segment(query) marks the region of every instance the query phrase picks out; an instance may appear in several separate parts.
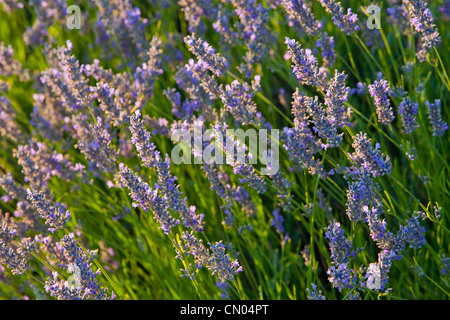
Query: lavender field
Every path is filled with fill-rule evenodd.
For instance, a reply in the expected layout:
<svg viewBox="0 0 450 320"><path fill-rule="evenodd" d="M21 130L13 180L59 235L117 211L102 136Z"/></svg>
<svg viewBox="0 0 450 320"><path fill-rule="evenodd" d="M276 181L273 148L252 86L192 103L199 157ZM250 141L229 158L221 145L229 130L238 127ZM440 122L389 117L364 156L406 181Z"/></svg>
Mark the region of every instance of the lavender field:
<svg viewBox="0 0 450 320"><path fill-rule="evenodd" d="M450 294L450 183L448 115L450 111L450 0L402 0L370 1L294 0L110 0L74 1L0 0L0 300L449 300Z"/></svg>

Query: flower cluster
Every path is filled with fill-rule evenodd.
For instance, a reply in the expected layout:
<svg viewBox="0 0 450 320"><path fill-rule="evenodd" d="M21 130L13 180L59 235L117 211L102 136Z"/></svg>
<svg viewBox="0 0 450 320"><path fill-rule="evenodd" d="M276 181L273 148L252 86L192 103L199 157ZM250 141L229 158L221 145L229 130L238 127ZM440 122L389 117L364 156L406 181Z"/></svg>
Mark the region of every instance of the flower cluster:
<svg viewBox="0 0 450 320"><path fill-rule="evenodd" d="M418 61L423 62L426 58L426 54L434 47L441 43L441 38L439 33L434 23L434 20L430 10L427 6L427 2L420 0L411 0L403 1L407 4L410 16L410 22L416 31L421 34L422 45L421 49L417 53Z"/></svg>
<svg viewBox="0 0 450 320"><path fill-rule="evenodd" d="M19 125L15 120L17 113L12 107L9 99L2 95L0 95L0 136L7 138L14 142L22 142L25 138Z"/></svg>
<svg viewBox="0 0 450 320"><path fill-rule="evenodd" d="M85 156L90 162L91 170L96 171L115 172L115 166L117 158L117 152L111 145L111 137L108 128L108 124L103 122L102 117L97 117L97 121L95 124L89 123L87 127L86 117L73 118L73 123L76 124L77 133L81 138L76 145L76 146Z"/></svg>
<svg viewBox="0 0 450 320"><path fill-rule="evenodd" d="M421 226L417 215L408 220L406 226L401 225L397 235L387 230L387 226L384 220L380 220L380 216L382 208L380 205L375 208L370 209L366 207L365 210L367 214L367 220L371 233L372 238L377 244L382 251L378 254L378 261L369 265L366 272L366 284L368 288L376 290L385 290L390 269L394 260L399 260L403 257L401 254L405 247L408 242L411 248L417 249L421 247L425 244L424 236L425 228Z"/></svg>
<svg viewBox="0 0 450 320"><path fill-rule="evenodd" d="M442 120L441 113L441 101L438 99L436 99L433 104L428 101L425 102L426 106L427 106L428 116L433 128L433 136L440 137L444 134L447 129L448 131L448 127L447 123Z"/></svg>
<svg viewBox="0 0 450 320"><path fill-rule="evenodd" d="M180 221L173 218L168 211L168 205L166 196L160 196L157 191L158 190L153 189L136 174L135 174L127 167L121 163L119 166L119 172L120 178L124 186L128 188L131 196L135 202L133 204L134 207L141 207L144 211L153 210L154 218L160 225L160 227L167 235L170 231L170 229L178 225Z"/></svg>
<svg viewBox="0 0 450 320"><path fill-rule="evenodd" d="M292 108L292 112L295 118L293 128L284 128L284 133L286 140L284 147L287 151L290 158L302 168L307 169L312 174L318 174L325 177L326 173L322 164L317 158L315 154L323 150L324 147L322 142L314 135L309 125L309 121L306 110L304 106L307 100L306 96L297 89L293 95ZM310 99L309 100L314 102L314 100Z"/></svg>
<svg viewBox="0 0 450 320"><path fill-rule="evenodd" d="M306 289L308 293L308 297L307 295L308 300L326 300L326 298L323 294L322 296L322 290L319 290L317 293L317 287L315 284L311 283L311 288L312 286L313 290L312 292L309 288Z"/></svg>
<svg viewBox="0 0 450 320"><path fill-rule="evenodd" d="M9 172L7 175L0 175L0 186L5 190L6 194L0 198L5 202L9 202L11 200L17 200L17 207L14 213L14 216L21 219L17 229L20 236L25 236L26 232L31 229L40 232L45 233L45 228L39 220L39 216L35 214L35 210L32 205L27 199L27 192L26 188L16 182L13 178Z"/></svg>
<svg viewBox="0 0 450 320"><path fill-rule="evenodd" d="M294 65L292 66L292 70L301 84L312 85L321 88L325 87L325 82L326 74L319 68L317 59L312 53L311 49L306 49L302 48L301 44L293 39L286 38L285 44L287 44L290 59Z"/></svg>
<svg viewBox="0 0 450 320"><path fill-rule="evenodd" d="M362 167L369 171L374 177L389 174L391 170L392 165L389 160L390 160L389 156L384 156L380 151L380 147L379 143L375 143L375 149L372 149L371 139L368 138L366 133L361 132L353 137L354 141L352 145L355 150L355 152L351 155L351 159L359 166L357 167Z"/></svg>
<svg viewBox="0 0 450 320"><path fill-rule="evenodd" d="M114 291L109 297L106 293L107 289L101 287L96 278L101 273L99 268L96 273L92 269L92 264L90 261L95 257L96 251L85 252L77 243L78 242L73 233L65 236L60 243L69 264L68 271L74 273L75 283L70 285L64 281L57 281L57 273L53 273L53 279L49 277L46 282L45 289L51 296L56 297L60 300L83 300L87 299L102 300L113 300L115 297Z"/></svg>
<svg viewBox="0 0 450 320"><path fill-rule="evenodd" d="M196 39L195 34L189 35L185 38L185 42L189 47L189 49L199 60L204 62L209 70L219 77L225 73L228 68L228 64L227 60L218 53L216 53L215 49L211 47L208 43L200 38Z"/></svg>
<svg viewBox="0 0 450 320"><path fill-rule="evenodd" d="M331 254L332 265L327 272L330 282L340 291L344 288L352 289L354 280L352 278L351 274L352 272L349 268L349 258L352 246L351 242L344 234L344 230L340 226L340 222L332 221L326 229L325 236L329 241L329 245Z"/></svg>
<svg viewBox="0 0 450 320"><path fill-rule="evenodd" d="M161 61L162 55L162 41L158 37L154 36L150 43L150 47L147 54L149 59L141 65L137 67L133 75L134 81L134 87L136 92L139 96L138 101L144 105L152 96L156 80L157 80L158 76L163 73L163 69L161 68L162 60Z"/></svg>
<svg viewBox="0 0 450 320"><path fill-rule="evenodd" d="M213 244L209 243L211 252L211 257L207 265L208 269L212 271L212 275L217 274L220 282L230 281L234 281L234 276L239 272L243 271L243 267L239 265L238 260L231 261L229 255L225 253L227 247L220 241Z"/></svg>
<svg viewBox="0 0 450 320"><path fill-rule="evenodd" d="M12 274L21 275L28 267L27 260L19 249L14 249L10 247L10 243L11 243L16 233L16 230L11 230L9 226L3 221L0 231L0 263L5 265L11 269Z"/></svg>
<svg viewBox="0 0 450 320"><path fill-rule="evenodd" d="M31 0L28 5L36 10L37 16L34 24L30 27L28 27L23 36L25 43L31 46L36 46L51 42L57 42L49 32L48 28L57 22L61 23L65 23L65 16L67 12L67 5L65 1L60 0L43 2L36 0Z"/></svg>
<svg viewBox="0 0 450 320"><path fill-rule="evenodd" d="M325 94L325 104L327 107L326 111L328 120L331 126L342 128L346 125L349 125L348 120L348 114L347 109L344 105L348 98L348 94L350 90L350 88L346 86L346 80L347 76L344 71L340 73L336 70L334 77L327 82ZM337 138L338 141L332 145L340 144L340 140L343 138Z"/></svg>
<svg viewBox="0 0 450 320"><path fill-rule="evenodd" d="M282 0L281 2L288 14L291 20L297 19L305 30L306 33L312 35L317 35L322 27L322 22L315 19L314 15L311 10L306 4L304 0Z"/></svg>
<svg viewBox="0 0 450 320"><path fill-rule="evenodd" d="M308 35L319 37L316 42L316 47L321 48L324 65L330 67L334 65L336 58L336 54L334 50L334 38L326 33L321 31L323 24L321 21L315 19L314 15L310 9L303 0L282 0L281 2L289 16L290 21L298 21Z"/></svg>
<svg viewBox="0 0 450 320"><path fill-rule="evenodd" d="M202 0L198 1L190 0L177 0L177 4L180 6L182 11L183 11L185 20L188 22L188 28L190 32L204 32L206 27L202 20L205 17L211 17L215 15L217 10L213 4L212 0Z"/></svg>
<svg viewBox="0 0 450 320"><path fill-rule="evenodd" d="M236 274L244 270L239 264L237 260L232 261L228 253L226 255L226 246L220 241L213 244L209 243L210 247L209 249L204 247L202 240L197 239L193 233L183 232L181 237L184 243L181 246L183 251L195 257L195 266L198 270L204 266L211 271L212 276L213 275L217 274L220 283L226 283L226 281L233 281ZM195 274L189 273L189 269L184 272L192 278ZM178 258L183 259L181 253L179 253Z"/></svg>
<svg viewBox="0 0 450 320"><path fill-rule="evenodd" d="M336 26L343 31L346 35L350 35L354 32L359 30L359 26L355 23L359 20L356 14L352 13L351 8L347 9L347 14L344 14L344 10L340 4L340 2L337 3L333 0L320 0L321 5L324 7L327 12L331 14L333 20Z"/></svg>
<svg viewBox="0 0 450 320"><path fill-rule="evenodd" d="M5 42L0 42L0 76L8 76L15 75L19 76L19 79L23 81L29 80L30 74L29 76L29 71L23 68L21 62L13 58L14 52L12 45L5 46Z"/></svg>
<svg viewBox="0 0 450 320"><path fill-rule="evenodd" d="M357 175L356 181L348 182L347 197L347 207L346 212L348 216L351 221L364 221L366 214L364 208L375 196L375 191L373 187L372 177L371 172L363 167Z"/></svg>
<svg viewBox="0 0 450 320"><path fill-rule="evenodd" d="M419 126L419 125L415 118L418 112L418 103L415 103L411 101L409 97L405 97L399 105L398 108L398 112L401 116L401 119L404 131L407 134L412 134L412 132L416 130Z"/></svg>
<svg viewBox="0 0 450 320"><path fill-rule="evenodd" d="M52 205L42 192L37 191L28 189L28 199L32 204L41 217L46 220L45 223L49 226L48 230L52 232L65 228L68 221L71 215L68 209L64 212L62 208L58 206L58 207Z"/></svg>
<svg viewBox="0 0 450 320"><path fill-rule="evenodd" d="M157 186L161 193L165 195L169 208L179 213L185 227L190 228L195 231L203 232L203 214L196 214L196 206L188 206L186 198L183 198L183 195L176 183L177 177L172 176L170 172L171 163L169 158L166 155L166 160L162 161L158 156L156 165L158 174L158 179Z"/></svg>
<svg viewBox="0 0 450 320"><path fill-rule="evenodd" d="M253 99L255 94L250 87L245 83L241 84L238 80L234 80L230 85L226 85L221 95L221 99L224 104L235 120L243 125L252 123L257 125L257 108L256 104ZM257 79L259 80L259 76Z"/></svg>
<svg viewBox="0 0 450 320"><path fill-rule="evenodd" d="M97 44L102 48L102 52L106 59L111 58L111 53L115 51L123 53L122 68L134 67L134 62L139 60L138 58L143 58L148 48L148 43L145 36L145 28L148 24L148 20L141 17L141 13L139 8L132 5L131 1L127 0L114 0L110 1L102 0L95 0L94 3L98 9L97 20L94 25L94 31L97 36Z"/></svg>
<svg viewBox="0 0 450 320"><path fill-rule="evenodd" d="M157 170L158 178L157 187L160 193L166 197L169 208L176 212L180 213L182 219L185 227L191 228L196 231L203 231L203 214L196 214L196 206L188 206L186 198L183 198L183 195L176 183L177 178L173 176L170 171L171 165L170 159L166 155L166 160L163 161L158 150L156 150L156 146L150 141L151 135L144 127L142 120L139 117L141 112L137 111L130 118L130 130L132 134L132 141L145 166L152 168Z"/></svg>
<svg viewBox="0 0 450 320"><path fill-rule="evenodd" d="M230 0L235 12L239 19L239 21L236 25L239 34L247 49L246 55L244 57L244 61L239 67L240 72L247 78L251 77L252 66L254 63L260 61L267 55L271 38L269 32L268 26L269 22L269 9L259 3L255 0Z"/></svg>
<svg viewBox="0 0 450 320"><path fill-rule="evenodd" d="M385 125L389 125L394 119L394 114L388 98L390 91L389 85L387 81L383 79L376 81L372 84L368 86L370 94L375 102L376 110L378 117L379 122Z"/></svg>
<svg viewBox="0 0 450 320"><path fill-rule="evenodd" d="M132 134L131 142L134 144L139 156L142 160L145 166L152 168L156 167L157 161L156 159L159 155L159 151L156 150L156 147L153 142L150 141L151 137L151 133L147 130L145 128L142 120L140 120L140 112L138 109L130 118L130 124L129 128Z"/></svg>
<svg viewBox="0 0 450 320"><path fill-rule="evenodd" d="M226 162L233 167L233 172L241 176L239 180L242 184L247 183L252 188L261 194L265 193L267 189L266 183L262 177L258 175L253 167L249 162L251 155L246 154L247 148L239 140L235 140L233 136L227 131L228 125L225 123L221 124L220 122L212 126L212 128L216 134L215 135L218 148L224 152L226 156ZM230 146L230 142L232 142Z"/></svg>

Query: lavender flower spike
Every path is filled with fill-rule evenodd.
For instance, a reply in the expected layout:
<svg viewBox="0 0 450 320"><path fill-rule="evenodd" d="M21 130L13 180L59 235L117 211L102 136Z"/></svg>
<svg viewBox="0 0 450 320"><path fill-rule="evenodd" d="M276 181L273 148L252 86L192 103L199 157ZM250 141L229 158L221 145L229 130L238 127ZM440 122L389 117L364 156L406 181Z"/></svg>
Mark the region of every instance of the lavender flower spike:
<svg viewBox="0 0 450 320"><path fill-rule="evenodd" d="M322 27L322 22L315 19L314 15L309 7L308 8L303 0L281 0L281 2L289 16L291 20L297 19L305 30L307 34L312 35L317 35Z"/></svg>
<svg viewBox="0 0 450 320"><path fill-rule="evenodd" d="M28 268L27 264L27 260L24 258L20 258L18 250L15 250L9 246L13 238L16 234L16 230L12 230L4 221L0 229L0 263L5 265L11 269L12 274L22 275L24 271Z"/></svg>
<svg viewBox="0 0 450 320"><path fill-rule="evenodd" d="M238 259L232 262L228 254L225 254L226 248L224 244L220 241L215 244L209 244L212 252L211 257L207 264L208 269L212 271L212 275L217 274L220 282L225 282L226 280L233 281L235 275L239 272L243 271L242 266L239 266Z"/></svg>
<svg viewBox="0 0 450 320"><path fill-rule="evenodd" d="M28 199L41 216L39 217L46 219L45 223L51 228L47 229L52 232L65 228L65 225L69 219L71 213L67 210L66 212L62 212L61 208L59 207L52 206L50 202L45 197L44 193L33 190L27 189Z"/></svg>
<svg viewBox="0 0 450 320"><path fill-rule="evenodd" d="M326 92L325 105L327 105L326 111L328 120L332 126L337 127L343 128L345 125L349 125L348 120L348 113L344 105L348 98L348 94L351 88L346 87L346 80L347 76L344 72L340 73L336 70L333 78L327 83ZM340 140L342 140L342 137L334 137L338 142L334 143L340 144Z"/></svg>
<svg viewBox="0 0 450 320"><path fill-rule="evenodd" d="M408 10L410 15L410 21L415 30L421 34L421 38L423 45L420 51L416 54L420 62L422 62L426 59L426 55L429 50L441 43L441 38L439 33L433 21L433 17L429 8L427 8L427 2L420 0L402 0L408 6Z"/></svg>
<svg viewBox="0 0 450 320"><path fill-rule="evenodd" d="M147 183L143 181L138 175L133 173L130 169L121 163L119 166L119 175L122 182L129 190L132 197L135 202L132 206L136 207L140 207L145 211L152 209L154 214L154 218L161 226L165 234L169 233L170 229L179 224L179 221L172 218L168 210L167 198L159 196L156 190L152 190Z"/></svg>
<svg viewBox="0 0 450 320"><path fill-rule="evenodd" d="M401 116L402 123L403 125L404 131L406 134L410 134L419 127L419 123L414 119L418 112L418 103L413 103L410 99L409 97L405 97L401 103L400 103L398 108L399 108L398 112Z"/></svg>
<svg viewBox="0 0 450 320"><path fill-rule="evenodd" d="M317 293L317 287L315 284L311 283L311 285L313 289L313 291L312 291L308 288L306 289L308 293L308 297L307 295L308 300L326 300L325 296L322 295L322 291L320 289Z"/></svg>
<svg viewBox="0 0 450 320"><path fill-rule="evenodd" d="M357 15L352 13L350 8L348 9L347 14L344 15L344 11L339 1L337 4L334 0L320 0L322 7L324 7L326 11L332 15L332 18L336 26L340 29L347 35L349 35L355 31L359 31L359 27L356 23L358 19Z"/></svg>
<svg viewBox="0 0 450 320"><path fill-rule="evenodd" d="M54 278L48 278L45 288L47 292L49 292L51 296L55 297L59 300L83 300L87 299L100 300L112 300L115 296L113 292L111 296L106 295L107 289L101 287L96 278L99 273L100 275L100 269L95 273L91 268L91 262L97 251L92 251L87 254L82 248L77 245L77 241L74 237L73 233L70 234L65 236L60 243L60 244L69 263L69 271L73 271L77 286L71 287L62 281L58 282L57 279L57 274L53 274Z"/></svg>
<svg viewBox="0 0 450 320"><path fill-rule="evenodd" d="M166 159L164 162L158 155L157 161L158 183L158 187L167 200L169 208L179 213L185 227L190 228L195 231L203 232L203 223L204 214L196 214L196 206L188 206L187 199L182 197L183 195L176 183L177 177L172 175L170 172L171 163L169 158L166 154Z"/></svg>
<svg viewBox="0 0 450 320"><path fill-rule="evenodd" d="M252 100L255 95L249 86L245 83L241 84L238 80L234 80L230 85L226 85L221 95L221 99L228 111L232 114L235 119L244 125L246 124L253 123L257 126L257 118L256 120L257 108L256 103ZM257 79L259 80L259 76Z"/></svg>
<svg viewBox="0 0 450 320"><path fill-rule="evenodd" d="M136 109L136 111L130 118L130 124L129 128L132 134L131 141L135 146L139 156L142 160L145 166L151 168L155 168L157 164L157 160L156 159L159 155L159 151L155 150L156 146L150 141L151 135L149 131L145 128L143 123L140 119L140 111Z"/></svg>
<svg viewBox="0 0 450 320"><path fill-rule="evenodd" d="M442 120L441 113L440 105L441 103L439 99L436 99L434 103L431 103L428 101L425 102L426 106L427 106L428 116L433 128L433 136L441 137L445 132L447 129L448 131L448 125Z"/></svg>
<svg viewBox="0 0 450 320"><path fill-rule="evenodd" d="M323 88L325 84L325 79L326 75L322 73L318 66L318 62L316 58L312 53L310 49L303 49L299 43L292 39L286 38L285 44L287 44L289 55L291 60L294 65L292 66L293 72L296 76L298 80L301 84L311 85Z"/></svg>
<svg viewBox="0 0 450 320"><path fill-rule="evenodd" d="M351 271L348 267L351 250L351 242L344 234L344 230L340 228L340 223L332 221L326 230L325 237L330 240L329 245L331 253L332 266L328 269L327 273L329 277L329 280L340 292L342 288L352 288L352 284Z"/></svg>
<svg viewBox="0 0 450 320"><path fill-rule="evenodd" d="M165 156L167 160L163 161L158 150L156 150L156 146L150 141L152 135L145 128L141 119L139 119L140 113L138 109L130 118L130 130L132 134L132 142L135 146L139 155L143 161L145 166L152 168L156 168L158 173L158 182L157 186L159 190L164 196L169 208L179 213L184 223L185 227L189 227L196 231L203 231L203 214L196 214L196 206L188 206L187 199L182 197L183 195L176 184L177 177L172 176L170 172L171 164L169 157Z"/></svg>
<svg viewBox="0 0 450 320"><path fill-rule="evenodd" d="M329 245L331 253L331 260L337 264L348 263L351 250L351 242L344 234L344 230L340 226L340 222L332 221L326 229L325 236L329 241Z"/></svg>
<svg viewBox="0 0 450 320"><path fill-rule="evenodd" d="M373 177L390 173L392 165L389 161L390 159L388 155L383 160L384 154L380 154L380 146L377 142L373 150L371 144L371 139L367 139L367 134L361 132L353 137L354 141L352 145L355 149L355 152L351 156L354 161L360 166L363 167L372 173Z"/></svg>
<svg viewBox="0 0 450 320"><path fill-rule="evenodd" d="M187 45L190 46L189 50L196 55L197 59L204 61L207 65L209 70L219 77L225 73L228 67L228 63L225 58L218 53L205 41L200 38L195 38L195 34L192 35L188 35L184 40Z"/></svg>
<svg viewBox="0 0 450 320"><path fill-rule="evenodd" d="M370 94L374 99L379 122L385 125L389 125L394 119L393 109L390 106L390 102L388 98L388 94L390 93L390 89L387 80L381 79L376 81L372 84L368 86Z"/></svg>

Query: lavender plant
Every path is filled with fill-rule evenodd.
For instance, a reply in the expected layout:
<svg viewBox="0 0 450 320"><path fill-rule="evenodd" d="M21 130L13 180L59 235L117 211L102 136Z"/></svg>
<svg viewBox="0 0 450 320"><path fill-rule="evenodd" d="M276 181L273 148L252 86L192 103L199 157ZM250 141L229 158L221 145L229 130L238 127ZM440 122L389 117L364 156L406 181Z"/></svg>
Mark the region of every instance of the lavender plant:
<svg viewBox="0 0 450 320"><path fill-rule="evenodd" d="M383 124L388 125L394 120L394 116L392 108L390 106L390 102L388 96L390 92L390 89L387 81L383 79L376 81L372 84L368 86L370 94L374 100L378 117L378 121Z"/></svg>
<svg viewBox="0 0 450 320"><path fill-rule="evenodd" d="M0 279L0 296L4 299L150 300L191 299L271 300L382 299L447 300L450 292L449 269L448 160L448 54L449 1L388 0L381 4L381 30L372 30L358 14L366 11L358 1L250 0L158 0L146 2L131 0L100 0L69 3L62 1L4 1L0 1ZM71 8L80 9L80 29L70 29ZM236 140L229 129L245 134L244 139ZM166 315L180 310L168 308Z"/></svg>

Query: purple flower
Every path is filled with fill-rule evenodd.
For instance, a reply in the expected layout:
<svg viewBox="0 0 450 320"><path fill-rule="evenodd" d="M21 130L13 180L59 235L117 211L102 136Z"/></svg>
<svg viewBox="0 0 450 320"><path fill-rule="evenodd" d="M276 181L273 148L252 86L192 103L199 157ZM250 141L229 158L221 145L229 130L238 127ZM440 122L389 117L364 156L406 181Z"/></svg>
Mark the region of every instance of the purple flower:
<svg viewBox="0 0 450 320"><path fill-rule="evenodd" d="M383 79L376 81L372 84L368 86L370 94L374 100L378 117L378 121L383 124L388 125L394 120L394 114L392 109L390 106L390 102L388 98L389 92L390 94L390 89L387 81Z"/></svg>
<svg viewBox="0 0 450 320"><path fill-rule="evenodd" d="M323 150L324 146L320 140L313 133L309 126L309 121L305 106L309 100L315 102L310 98L308 98L297 89L293 95L292 112L295 118L293 128L284 128L285 141L284 147L287 151L290 159L292 160L304 169L308 169L311 174L318 174L323 177L326 177L326 172L315 154ZM321 129L322 126L318 123L317 129ZM317 115L316 119L320 119Z"/></svg>
<svg viewBox="0 0 450 320"><path fill-rule="evenodd" d="M269 9L259 3L255 0L249 0L245 1L239 0L232 0L231 3L233 4L235 13L239 18L239 22L236 24L239 34L248 50L244 58L245 64L243 62L238 69L248 78L250 76L252 64L261 60L267 55L271 38L267 27L269 23Z"/></svg>
<svg viewBox="0 0 450 320"><path fill-rule="evenodd" d="M16 234L16 230L12 229L3 221L0 231L0 263L5 265L11 269L11 273L15 275L21 275L28 269L27 260L25 257L25 252L18 249L14 249L9 246L13 239Z"/></svg>
<svg viewBox="0 0 450 320"><path fill-rule="evenodd" d="M240 41L238 32L237 32L231 28L229 20L233 15L232 11L220 3L219 2L217 15L217 19L212 25L214 30L221 35L224 42L232 46L237 45Z"/></svg>
<svg viewBox="0 0 450 320"><path fill-rule="evenodd" d="M281 2L288 14L290 19L293 20L297 19L305 30L306 33L310 35L317 35L322 27L322 22L315 19L314 15L309 7L305 3L305 1L301 0L282 0Z"/></svg>
<svg viewBox="0 0 450 320"><path fill-rule="evenodd" d="M238 80L234 80L230 85L226 85L220 97L222 101L235 120L239 122L243 125L252 123L256 125L258 122L256 115L257 111L257 107L255 102L253 100L255 94L249 86L245 83L241 84Z"/></svg>
<svg viewBox="0 0 450 320"><path fill-rule="evenodd" d="M312 291L308 288L306 289L308 293L308 297L307 295L308 300L326 300L325 296L322 295L322 291L320 289L318 293L317 291L317 287L315 284L311 283L311 285L313 289L313 291Z"/></svg>
<svg viewBox="0 0 450 320"><path fill-rule="evenodd" d="M283 235L284 231L284 227L283 225L284 219L282 215L281 216L280 211L277 207L273 212L272 211L273 217L271 221L271 226L274 226L279 234Z"/></svg>
<svg viewBox="0 0 450 320"><path fill-rule="evenodd" d="M442 275L447 275L449 273L450 269L450 258L448 257L444 254L442 254L441 261L442 265L441 267L441 271Z"/></svg>
<svg viewBox="0 0 450 320"><path fill-rule="evenodd" d="M249 164L251 155L246 154L247 149L245 145L244 145L227 131L227 124L218 122L217 124L211 126L214 131L214 135L219 149L225 153L226 157L226 163L231 165L235 174L242 175L239 180L242 184L247 183L252 188L261 194L265 193L267 190L267 186L263 177L260 176L255 170L252 165Z"/></svg>
<svg viewBox="0 0 450 320"><path fill-rule="evenodd" d="M81 137L75 147L81 151L90 162L91 168L94 170L102 170L108 172L114 172L116 167L117 153L115 149L111 145L111 137L109 131L108 132L109 127L107 123L104 124L101 117L97 117L97 123L94 124L86 122L86 118L81 115L78 117L73 117L72 120L76 127L77 134Z"/></svg>
<svg viewBox="0 0 450 320"><path fill-rule="evenodd" d="M358 19L357 15L352 13L351 8L347 9L347 14L344 14L344 10L341 6L340 2L337 3L333 0L320 0L322 7L324 7L327 12L331 14L333 21L337 27L343 31L347 36L354 32L359 30L359 26L355 23L359 20Z"/></svg>
<svg viewBox="0 0 450 320"><path fill-rule="evenodd" d="M362 167L372 173L373 177L388 174L390 173L392 165L389 160L390 160L389 156L384 156L380 151L380 146L377 142L375 145L375 149L372 149L371 141L372 140L368 138L366 133L361 132L353 137L354 141L352 145L355 151L351 156L352 160L360 167Z"/></svg>
<svg viewBox="0 0 450 320"><path fill-rule="evenodd" d="M216 15L217 9L214 3L210 0L183 0L178 2L178 4L181 8L184 14L184 18L188 23L188 28L189 32L205 32L205 26L202 20L205 17L211 18L211 17Z"/></svg>
<svg viewBox="0 0 450 320"><path fill-rule="evenodd" d="M441 101L437 98L433 104L428 101L425 102L426 106L427 106L428 116L433 128L433 136L441 137L445 132L447 129L448 131L448 125L442 120L441 113L441 107L440 109Z"/></svg>
<svg viewBox="0 0 450 320"><path fill-rule="evenodd" d="M331 253L331 257L333 264L337 265L344 264L348 264L352 245L350 239L344 235L344 230L340 226L340 222L332 221L326 229L325 238L329 240L329 245Z"/></svg>
<svg viewBox="0 0 450 320"><path fill-rule="evenodd" d="M203 223L204 214L196 214L196 206L187 206L187 199L183 198L183 194L179 189L179 187L176 183L177 177L172 176L170 172L171 162L166 154L166 160L164 161L158 156L156 166L158 174L158 182L157 186L159 190L165 197L169 208L179 213L185 227L190 228L195 231L203 231Z"/></svg>
<svg viewBox="0 0 450 320"><path fill-rule="evenodd" d="M352 280L353 280L351 274L352 273L350 269L348 269L348 265L344 263L341 264L333 265L327 270L327 272L329 281L332 283L333 287L337 288L340 292L343 288L353 289Z"/></svg>
<svg viewBox="0 0 450 320"><path fill-rule="evenodd" d="M51 296L55 297L59 300L83 300L87 299L100 300L112 300L115 296L113 292L110 297L106 294L107 289L101 287L96 278L101 271L93 272L91 268L92 263L90 261L96 256L96 251L91 251L87 253L78 245L73 233L67 235L61 240L60 244L69 263L68 267L68 271L73 273L74 284L69 285L63 281L57 281L57 273L53 274L53 279L49 277L46 282L45 289Z"/></svg>
<svg viewBox="0 0 450 320"><path fill-rule="evenodd" d="M320 88L324 88L325 82L325 74L319 69L318 62L316 58L312 53L310 49L303 49L299 43L292 39L286 38L285 44L287 44L289 57L294 65L292 66L293 72L296 76L298 80L301 84L311 85L316 86Z"/></svg>
<svg viewBox="0 0 450 320"><path fill-rule="evenodd" d="M144 165L150 168L156 168L157 163L157 159L159 156L159 151L156 150L156 147L153 142L150 141L151 137L150 132L145 129L143 122L140 118L140 111L136 109L136 111L130 118L130 124L129 128L132 134L131 142L136 146L136 150Z"/></svg>
<svg viewBox="0 0 450 320"><path fill-rule="evenodd" d="M420 0L411 0L407 1L404 1L408 8L410 16L410 23L421 36L422 44L421 48L416 54L420 62L425 61L427 52L434 47L441 43L441 38L439 33L434 23L434 20L430 10L427 6L427 2Z"/></svg>
<svg viewBox="0 0 450 320"><path fill-rule="evenodd" d="M39 214L41 218L46 219L45 223L49 226L48 230L52 232L65 228L71 214L68 210L64 212L59 206L53 206L47 199L44 194L44 193L33 190L28 189L28 199L32 204Z"/></svg>
<svg viewBox="0 0 450 320"><path fill-rule="evenodd" d="M168 210L167 198L158 194L157 190L152 190L147 183L143 181L138 175L133 173L130 169L122 164L119 164L119 175L122 182L129 190L131 196L134 201L133 207L140 207L145 211L152 209L154 215L154 219L160 224L160 228L167 234L169 233L170 229L178 225L180 221L173 219Z"/></svg>
<svg viewBox="0 0 450 320"><path fill-rule="evenodd" d="M405 223L407 223L407 224L405 228L405 236L406 240L410 245L410 247L414 249L418 249L425 245L425 239L423 234L426 232L426 228L420 225L419 216L415 215Z"/></svg>
<svg viewBox="0 0 450 320"><path fill-rule="evenodd" d="M0 136L9 139L14 142L20 142L24 141L26 137L18 123L14 120L16 117L17 113L11 105L10 101L4 96L0 95Z"/></svg>
<svg viewBox="0 0 450 320"><path fill-rule="evenodd" d="M405 97L399 105L398 110L398 112L401 116L402 123L404 131L406 134L410 134L419 127L419 125L415 118L418 112L418 103L415 103L411 101L409 97Z"/></svg>
<svg viewBox="0 0 450 320"><path fill-rule="evenodd" d="M372 185L371 173L363 167L357 176L357 180L353 182L348 182L347 199L347 207L346 212L348 216L351 221L355 221L365 220L366 214L365 207L371 200L374 196L374 191Z"/></svg>
<svg viewBox="0 0 450 320"><path fill-rule="evenodd" d="M211 258L208 260L207 267L212 273L212 275L217 274L219 279L219 281L223 282L227 280L229 281L233 281L236 274L244 270L239 264L238 260L231 260L228 254L225 254L226 246L220 241L213 244L209 243L211 251Z"/></svg>
<svg viewBox="0 0 450 320"><path fill-rule="evenodd" d="M348 94L351 88L346 87L345 83L347 76L344 72L340 73L336 70L334 77L329 80L326 86L326 91L325 104L327 107L326 111L328 120L331 126L338 128L342 128L346 125L348 125L348 113L346 108L344 105L348 98ZM342 135L338 135L331 140L336 140L329 144L333 146L339 145L342 139Z"/></svg>
<svg viewBox="0 0 450 320"><path fill-rule="evenodd" d="M158 37L154 36L150 43L150 48L147 53L148 58L146 62L136 68L133 74L134 84L134 89L139 96L138 101L143 104L145 104L152 97L155 84L159 75L163 74L163 69L161 68L162 60L162 41Z"/></svg>
<svg viewBox="0 0 450 320"><path fill-rule="evenodd" d="M219 77L225 73L228 67L228 63L225 58L218 53L205 41L200 38L195 38L195 34L191 35L188 35L184 40L189 47L189 49L199 60L204 62L209 70Z"/></svg>

